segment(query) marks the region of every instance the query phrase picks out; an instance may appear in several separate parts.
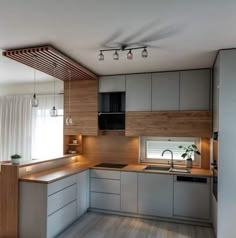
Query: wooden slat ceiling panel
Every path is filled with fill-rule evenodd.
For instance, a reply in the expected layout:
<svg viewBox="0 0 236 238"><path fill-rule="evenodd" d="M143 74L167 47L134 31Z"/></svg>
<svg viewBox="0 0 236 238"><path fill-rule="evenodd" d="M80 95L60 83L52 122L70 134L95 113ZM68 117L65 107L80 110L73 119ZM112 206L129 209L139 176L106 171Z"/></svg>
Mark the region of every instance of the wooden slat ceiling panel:
<svg viewBox="0 0 236 238"><path fill-rule="evenodd" d="M65 81L69 79L69 72L71 72L71 80L96 80L97 76L96 75L77 63L60 52L49 46L39 46L41 47L25 48L24 49L8 50L3 52L3 55L14 60L43 72L59 79Z"/></svg>

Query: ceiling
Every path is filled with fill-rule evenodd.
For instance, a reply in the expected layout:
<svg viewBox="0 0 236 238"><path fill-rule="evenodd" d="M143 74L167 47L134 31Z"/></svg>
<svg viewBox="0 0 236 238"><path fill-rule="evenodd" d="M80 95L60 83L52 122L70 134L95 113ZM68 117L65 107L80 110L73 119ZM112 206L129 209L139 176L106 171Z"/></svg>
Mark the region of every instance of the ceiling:
<svg viewBox="0 0 236 238"><path fill-rule="evenodd" d="M17 0L0 0L0 49L2 50L49 44L72 58L98 75L103 75L159 71L185 69L211 67L218 49L236 47L236 0L181 0L177 1L165 0L52 0ZM19 83L32 81L33 74L32 69L4 57L0 57L0 84ZM134 52L134 60L127 60L125 54L120 55L120 60L115 62L112 58L112 53L104 52L105 61L98 61L97 58L100 48L117 46L117 43L123 43L134 46L148 45L149 58L140 58L140 51ZM45 81L51 77L39 72L36 80Z"/></svg>

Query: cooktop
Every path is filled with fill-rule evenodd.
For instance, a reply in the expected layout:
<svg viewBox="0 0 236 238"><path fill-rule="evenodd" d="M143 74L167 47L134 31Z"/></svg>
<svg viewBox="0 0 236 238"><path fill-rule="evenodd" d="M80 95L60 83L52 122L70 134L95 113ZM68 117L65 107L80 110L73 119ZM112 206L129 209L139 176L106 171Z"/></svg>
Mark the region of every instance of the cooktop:
<svg viewBox="0 0 236 238"><path fill-rule="evenodd" d="M121 164L107 163L101 163L96 165L93 167L97 167L112 168L123 168L127 166L129 164Z"/></svg>

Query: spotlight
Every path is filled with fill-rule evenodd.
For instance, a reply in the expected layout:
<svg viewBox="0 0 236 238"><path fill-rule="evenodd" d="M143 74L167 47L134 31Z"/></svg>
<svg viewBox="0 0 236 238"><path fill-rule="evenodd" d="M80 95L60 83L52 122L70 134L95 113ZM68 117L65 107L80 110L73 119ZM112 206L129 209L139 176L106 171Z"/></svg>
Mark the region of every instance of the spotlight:
<svg viewBox="0 0 236 238"><path fill-rule="evenodd" d="M104 60L104 56L101 50L99 56L98 54L98 59L99 61L103 61Z"/></svg>
<svg viewBox="0 0 236 238"><path fill-rule="evenodd" d="M119 60L119 55L116 49L115 52L113 55L113 60Z"/></svg>
<svg viewBox="0 0 236 238"><path fill-rule="evenodd" d="M130 49L127 55L127 59L132 60L133 59L133 55L131 49Z"/></svg>
<svg viewBox="0 0 236 238"><path fill-rule="evenodd" d="M146 48L144 48L141 54L141 55L143 58L147 58L148 56L148 52Z"/></svg>

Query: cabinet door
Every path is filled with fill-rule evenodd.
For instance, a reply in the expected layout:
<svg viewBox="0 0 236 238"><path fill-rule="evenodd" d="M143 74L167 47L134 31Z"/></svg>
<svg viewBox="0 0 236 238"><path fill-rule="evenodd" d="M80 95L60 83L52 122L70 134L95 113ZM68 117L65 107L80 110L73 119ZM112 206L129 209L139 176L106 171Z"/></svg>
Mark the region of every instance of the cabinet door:
<svg viewBox="0 0 236 238"><path fill-rule="evenodd" d="M73 80L71 83L70 104L71 114L73 121L72 125L66 125L65 120L68 115L69 111L69 86L68 82L64 81L64 135L92 135L96 136L98 133L98 84L97 80Z"/></svg>
<svg viewBox="0 0 236 238"><path fill-rule="evenodd" d="M138 213L140 214L158 216L167 217L171 217L173 214L173 176L171 175L156 174L144 173L139 173L138 176Z"/></svg>
<svg viewBox="0 0 236 238"><path fill-rule="evenodd" d="M89 206L89 170L87 170L77 174L77 216L79 217L84 214L87 210Z"/></svg>
<svg viewBox="0 0 236 238"><path fill-rule="evenodd" d="M75 201L71 203L70 203L58 211L49 216L48 215L47 226L47 238L51 238L55 237L68 226L75 221L76 217L76 201Z"/></svg>
<svg viewBox="0 0 236 238"><path fill-rule="evenodd" d="M214 131L218 131L219 129L219 95L219 80L220 74L219 69L220 57L217 57L217 59L214 67L213 84L213 129Z"/></svg>
<svg viewBox="0 0 236 238"><path fill-rule="evenodd" d="M191 182L174 182L174 215L177 216L187 217L191 218L200 219L210 219L210 184L209 182L205 184L201 183Z"/></svg>
<svg viewBox="0 0 236 238"><path fill-rule="evenodd" d="M152 76L152 111L164 111L179 110L179 72L168 72L166 73L153 73Z"/></svg>
<svg viewBox="0 0 236 238"><path fill-rule="evenodd" d="M210 94L210 70L206 69L204 70L198 70L184 71L180 72L180 110L209 110Z"/></svg>
<svg viewBox="0 0 236 238"><path fill-rule="evenodd" d="M119 75L115 76L103 76L99 78L99 91L100 93L105 92L125 92L126 84L125 79L125 75Z"/></svg>
<svg viewBox="0 0 236 238"><path fill-rule="evenodd" d="M126 111L151 111L151 74L137 74L133 75L127 75L126 78Z"/></svg>
<svg viewBox="0 0 236 238"><path fill-rule="evenodd" d="M120 211L120 195L116 194L102 193L91 192L90 195L91 208L103 209L107 210L111 210Z"/></svg>
<svg viewBox="0 0 236 238"><path fill-rule="evenodd" d="M121 211L126 212L137 213L138 187L138 174L135 172L121 172Z"/></svg>

